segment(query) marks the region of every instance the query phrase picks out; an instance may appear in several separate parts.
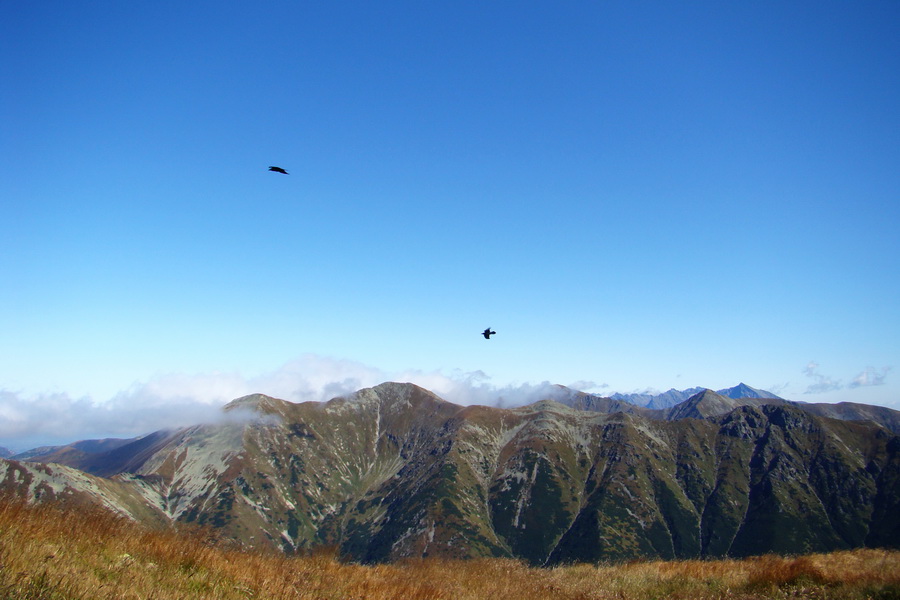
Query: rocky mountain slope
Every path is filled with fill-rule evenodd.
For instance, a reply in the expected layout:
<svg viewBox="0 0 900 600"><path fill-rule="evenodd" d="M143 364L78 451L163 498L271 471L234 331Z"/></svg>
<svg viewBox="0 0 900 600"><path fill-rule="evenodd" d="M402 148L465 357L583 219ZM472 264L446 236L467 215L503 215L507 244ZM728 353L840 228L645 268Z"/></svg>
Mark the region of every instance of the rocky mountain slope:
<svg viewBox="0 0 900 600"><path fill-rule="evenodd" d="M808 403L794 402L793 404L805 411L816 415L852 421L870 421L879 424L900 435L900 411L893 410L885 407L848 402L842 402L833 404L825 403Z"/></svg>
<svg viewBox="0 0 900 600"><path fill-rule="evenodd" d="M72 458L72 464L96 475L59 465L0 461L0 489L28 497L102 503L136 519L156 523L178 521L210 524L244 545L276 547L291 552L323 544L336 545L345 557L370 563L410 556L514 556L539 564L645 557L743 556L768 552L796 553L873 545L900 546L900 438L876 423L844 421L821 416L784 401L734 400L707 390L671 410L657 411L607 402L602 412L545 401L515 409L455 405L411 384L388 383L328 402L295 404L260 395L235 400L225 411L253 417L153 434L106 451Z"/></svg>
<svg viewBox="0 0 900 600"><path fill-rule="evenodd" d="M655 409L630 403L615 397L606 397L565 389L554 397L562 404L580 410L605 413L622 412L637 415L654 420L677 420L685 418L705 418L722 415L742 406L783 405L795 406L808 413L848 421L871 421L888 429L896 434L900 434L900 412L889 408L848 402L834 404L797 402L766 395L744 384L717 392L702 388L691 388L699 391L677 404L663 409Z"/></svg>

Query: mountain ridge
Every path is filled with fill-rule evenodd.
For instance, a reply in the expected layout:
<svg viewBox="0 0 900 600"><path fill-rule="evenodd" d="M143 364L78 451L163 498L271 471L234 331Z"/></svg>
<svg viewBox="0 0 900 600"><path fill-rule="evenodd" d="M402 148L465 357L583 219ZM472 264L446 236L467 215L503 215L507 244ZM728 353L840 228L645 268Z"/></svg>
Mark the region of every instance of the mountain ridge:
<svg viewBox="0 0 900 600"><path fill-rule="evenodd" d="M626 402L651 409L663 409L670 408L685 401L709 388L694 387L683 390L672 388L665 392L653 394L649 393L614 393L609 398ZM766 398L783 399L771 392L754 388L742 382L736 386L719 390L715 393L734 399L753 398Z"/></svg>
<svg viewBox="0 0 900 600"><path fill-rule="evenodd" d="M557 399L564 404L585 410L601 412L628 412L652 417L665 417L666 412L648 412L640 410L659 411L671 408L710 388L696 387L681 390L672 389L657 395L636 393L628 394L616 393L605 396L578 391L557 384ZM0 450L0 458L11 458L15 460L35 460L68 464L73 461L63 455L92 454L114 446L132 443L144 436L129 439L112 438L83 440L61 445L39 447L20 452L7 451L5 456ZM864 415L877 415L872 420L883 424L888 423L893 431L900 432L900 419L892 417L894 413L900 414L892 409L852 403L839 403L843 410L828 409L831 404L814 404L799 402L803 406L821 415L847 419L860 418L870 418ZM774 394L741 383L736 386L715 392L734 399L751 398L771 398L783 400ZM262 399L270 397L260 393L253 393L233 400L222 407L225 413L253 406Z"/></svg>
<svg viewBox="0 0 900 600"><path fill-rule="evenodd" d="M676 558L816 551L872 545L900 546L900 438L877 423L845 421L817 415L787 401L752 399L742 402L705 389L675 410L656 410L608 402L605 413L549 399L517 408L455 405L414 384L389 382L325 402L296 404L262 395L247 396L230 403L227 412L244 411L240 418L149 435L95 456L82 465L106 474L102 477L61 465L0 461L0 489L34 500L65 499L102 504L136 520L157 524L186 522L212 526L239 544L296 552L322 545L336 546L346 559L372 563L414 556L472 557L505 555L544 565L646 557ZM571 393L568 402L589 400L588 395Z"/></svg>

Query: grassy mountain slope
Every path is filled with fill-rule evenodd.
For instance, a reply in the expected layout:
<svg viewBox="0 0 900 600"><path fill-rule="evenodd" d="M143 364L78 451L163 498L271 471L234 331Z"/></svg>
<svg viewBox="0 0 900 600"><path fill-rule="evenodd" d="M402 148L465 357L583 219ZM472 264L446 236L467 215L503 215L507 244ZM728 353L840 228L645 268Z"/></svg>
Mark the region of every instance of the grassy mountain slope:
<svg viewBox="0 0 900 600"><path fill-rule="evenodd" d="M900 592L900 552L868 549L782 558L771 555L743 560L652 562L564 566L551 569L529 568L524 562L505 559L461 561L442 559L415 560L369 566L343 563L326 553L290 557L277 553L239 551L206 531L151 530L97 508L73 510L57 504L30 506L0 498L0 600L55 599L117 600L127 598L236 600L240 599L305 600L332 598L365 598L369 600L478 600L618 598L624 600L648 600L658 598L689 598L699 600L759 600L765 598L839 598L850 600L897 597Z"/></svg>
<svg viewBox="0 0 900 600"><path fill-rule="evenodd" d="M294 404L260 395L238 399L225 410L233 417L221 424L185 428L134 446L131 456L122 447L91 459L95 464L127 466L108 480L51 465L58 478L69 478L72 491L136 518L212 525L224 536L246 546L295 552L323 545L337 546L343 556L363 562L378 562L413 556L521 558L535 564L655 557L666 559L830 551L867 545L900 546L900 440L881 426L819 417L787 403L756 400L745 406L707 390L687 402L676 420L658 420L637 414L588 412L547 400L517 409L457 406L411 384L388 383L325 403ZM4 485L37 475L38 465L9 464Z"/></svg>

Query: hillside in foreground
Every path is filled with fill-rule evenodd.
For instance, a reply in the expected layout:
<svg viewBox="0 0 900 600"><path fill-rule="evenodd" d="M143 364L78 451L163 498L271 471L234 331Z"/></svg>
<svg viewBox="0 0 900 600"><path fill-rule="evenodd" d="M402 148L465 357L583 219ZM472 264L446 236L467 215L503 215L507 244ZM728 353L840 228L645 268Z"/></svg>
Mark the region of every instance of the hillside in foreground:
<svg viewBox="0 0 900 600"><path fill-rule="evenodd" d="M408 600L479 599L605 599L641 600L653 598L737 599L790 598L842 598L850 600L900 598L900 551L865 549L787 558L770 555L739 560L607 563L539 569L511 559L479 559L475 560L421 559L369 566L342 563L328 553L289 557L277 552L240 551L216 539L210 530L153 530L94 506L51 504L27 505L18 501L0 500L0 600L153 598L159 600L188 598L243 599L314 599L335 598L380 600L403 598Z"/></svg>
<svg viewBox="0 0 900 600"><path fill-rule="evenodd" d="M226 415L242 415L221 423L158 433L96 453L56 453L49 463L0 459L0 489L33 502L69 498L106 507L148 526L208 525L236 545L301 554L323 547L336 547L341 558L364 563L390 562L410 558L512 558L543 566L635 559L666 560L822 553L864 547L900 548L900 437L878 424L820 417L783 401L748 399L737 401L707 390L670 409L664 419L638 414L584 410L547 400L515 409L455 405L413 384L387 383L324 403L296 404L261 395L243 397L226 406Z"/></svg>
<svg viewBox="0 0 900 600"><path fill-rule="evenodd" d="M410 558L512 558L543 566L635 559L670 560L820 553L864 547L900 547L900 437L881 425L815 415L782 400L732 399L707 390L668 410L666 415L585 410L548 400L513 409L455 405L413 384L387 383L324 403L296 404L261 395L246 396L225 407L226 415L244 415L221 423L160 432L96 453L85 453L83 447L45 457L46 463L0 459L0 489L34 502L68 497L99 504L146 525L208 525L237 545L301 554L322 547L337 547L341 558L364 563L390 562Z"/></svg>

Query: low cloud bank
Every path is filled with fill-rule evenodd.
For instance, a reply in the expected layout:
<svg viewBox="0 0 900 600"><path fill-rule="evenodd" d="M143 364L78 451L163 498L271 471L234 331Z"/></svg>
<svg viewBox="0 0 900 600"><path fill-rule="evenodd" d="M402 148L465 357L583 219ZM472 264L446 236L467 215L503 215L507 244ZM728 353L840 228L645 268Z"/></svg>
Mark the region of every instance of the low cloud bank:
<svg viewBox="0 0 900 600"><path fill-rule="evenodd" d="M220 408L232 400L253 393L261 393L293 402L324 401L387 381L410 382L432 391L448 401L465 405L478 404L509 407L524 405L543 399L560 397L566 391L548 382L504 386L498 387L490 382L490 377L481 371L452 373L412 371L389 373L357 362L312 355L305 355L273 371L250 378L231 372L158 375L145 382L136 383L106 401L99 401L90 397L73 398L62 392L27 396L15 391L0 390L0 445L19 451L42 445L60 444L85 439L108 437L133 437L159 430L220 421L226 418ZM579 389L602 387L590 382L576 382L572 387Z"/></svg>

